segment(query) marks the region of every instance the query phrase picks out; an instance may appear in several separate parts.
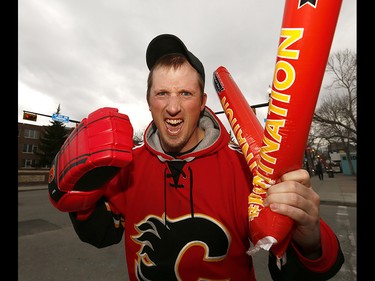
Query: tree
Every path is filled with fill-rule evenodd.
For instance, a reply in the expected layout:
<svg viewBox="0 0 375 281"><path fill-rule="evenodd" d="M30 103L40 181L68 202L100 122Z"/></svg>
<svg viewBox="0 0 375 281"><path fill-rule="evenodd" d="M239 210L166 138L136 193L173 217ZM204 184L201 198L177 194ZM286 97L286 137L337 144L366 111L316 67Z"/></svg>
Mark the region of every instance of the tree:
<svg viewBox="0 0 375 281"><path fill-rule="evenodd" d="M357 146L357 61L356 54L347 49L330 55L327 63L326 70L332 77L331 83L325 88L330 91L328 96L323 99L321 104L317 108L314 113L312 125L310 132L316 139L324 140L329 144L340 142L345 151L352 174L354 174L354 170L352 164L350 154L350 148Z"/></svg>
<svg viewBox="0 0 375 281"><path fill-rule="evenodd" d="M68 136L70 132L65 126L63 122L52 120L54 121L50 121L51 125L46 127L45 132L41 138L40 143L37 154L40 158L39 167L46 167L44 166L50 167L53 160L56 155L62 146ZM60 113L60 103L55 113L58 114Z"/></svg>
<svg viewBox="0 0 375 281"><path fill-rule="evenodd" d="M135 132L133 136L133 142L135 146L140 145L143 141L143 134L144 132L140 130L136 132Z"/></svg>

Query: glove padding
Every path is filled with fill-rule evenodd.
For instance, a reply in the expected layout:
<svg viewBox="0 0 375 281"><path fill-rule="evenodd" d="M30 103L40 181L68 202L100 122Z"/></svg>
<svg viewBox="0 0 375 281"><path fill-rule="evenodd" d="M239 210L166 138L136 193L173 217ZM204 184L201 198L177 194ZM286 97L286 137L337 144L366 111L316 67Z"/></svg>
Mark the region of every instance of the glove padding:
<svg viewBox="0 0 375 281"><path fill-rule="evenodd" d="M133 128L127 115L118 113L118 109L114 108L105 107L95 111L81 121L68 137L54 159L50 170L48 186L50 200L55 207L60 210L66 212L73 212L85 210L93 207L105 191L103 185L113 177L117 173L119 169L125 167L132 161L133 133Z"/></svg>

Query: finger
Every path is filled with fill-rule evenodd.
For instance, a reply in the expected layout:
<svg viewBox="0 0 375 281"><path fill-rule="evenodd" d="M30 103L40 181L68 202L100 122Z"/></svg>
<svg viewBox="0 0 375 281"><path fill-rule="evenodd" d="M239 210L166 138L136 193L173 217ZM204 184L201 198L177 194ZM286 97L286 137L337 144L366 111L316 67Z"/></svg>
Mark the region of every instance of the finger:
<svg viewBox="0 0 375 281"><path fill-rule="evenodd" d="M307 187L311 187L311 181L309 173L305 170L304 169L301 169L293 171L283 174L280 178L280 182L291 181L295 181L300 183Z"/></svg>

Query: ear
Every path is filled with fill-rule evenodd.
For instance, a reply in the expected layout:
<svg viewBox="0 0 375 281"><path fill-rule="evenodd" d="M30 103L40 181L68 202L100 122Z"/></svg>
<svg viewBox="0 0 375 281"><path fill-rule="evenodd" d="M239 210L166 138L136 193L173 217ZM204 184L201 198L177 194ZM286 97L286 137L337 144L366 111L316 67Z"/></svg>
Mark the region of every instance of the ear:
<svg viewBox="0 0 375 281"><path fill-rule="evenodd" d="M206 105L207 99L207 95L205 92L202 97L201 111L203 111Z"/></svg>

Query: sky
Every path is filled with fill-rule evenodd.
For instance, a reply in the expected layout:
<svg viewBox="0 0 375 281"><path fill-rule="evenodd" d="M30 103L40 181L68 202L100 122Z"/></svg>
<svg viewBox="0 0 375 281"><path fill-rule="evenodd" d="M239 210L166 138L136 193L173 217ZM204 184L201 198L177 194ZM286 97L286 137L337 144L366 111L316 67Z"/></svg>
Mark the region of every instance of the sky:
<svg viewBox="0 0 375 281"><path fill-rule="evenodd" d="M285 1L277 0L191 0L187 1L173 0L18 0L18 122L36 125L50 125L52 119L43 115L52 116L60 104L60 114L66 116L71 120L80 121L94 111L102 107L113 107L128 115L132 123L135 133L142 132L152 119L146 101L146 84L148 73L145 57L147 45L156 36L163 33L176 34L204 64L206 75L206 92L208 96L207 106L216 112L223 111L213 84L213 72L222 65L228 70L250 105L267 103L269 87L272 83L284 10ZM357 0L343 0L331 47L330 53L348 49L356 53ZM38 112L37 122L23 120L23 111ZM267 114L267 107L257 108L257 117L262 125ZM217 114L228 128L228 123L224 114ZM325 74L322 84L322 90L328 78ZM66 127L74 127L77 123L69 122Z"/></svg>

